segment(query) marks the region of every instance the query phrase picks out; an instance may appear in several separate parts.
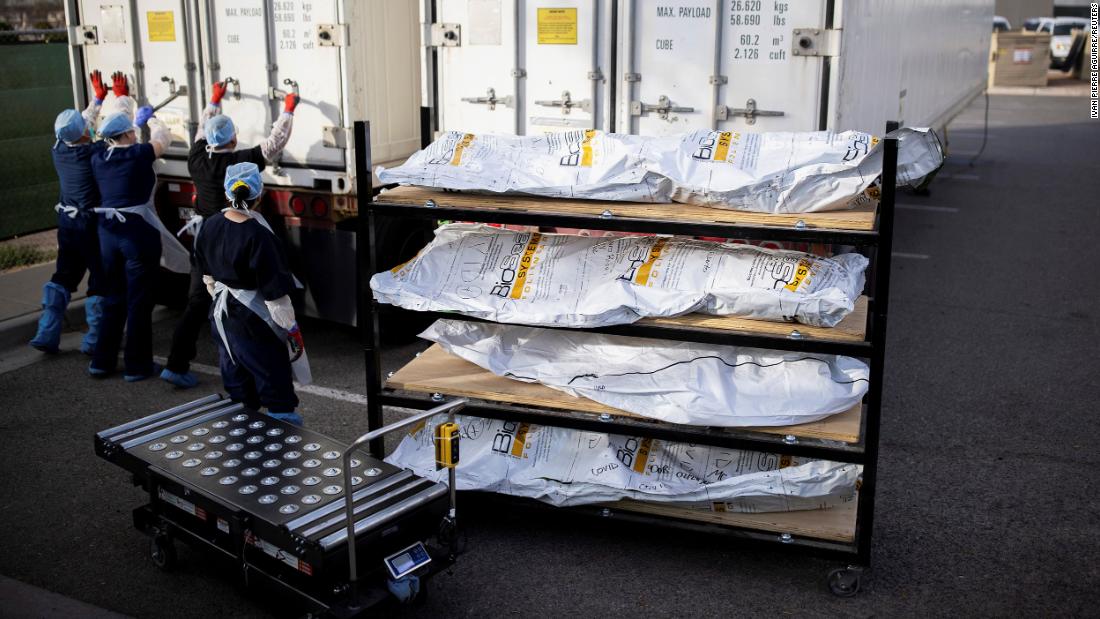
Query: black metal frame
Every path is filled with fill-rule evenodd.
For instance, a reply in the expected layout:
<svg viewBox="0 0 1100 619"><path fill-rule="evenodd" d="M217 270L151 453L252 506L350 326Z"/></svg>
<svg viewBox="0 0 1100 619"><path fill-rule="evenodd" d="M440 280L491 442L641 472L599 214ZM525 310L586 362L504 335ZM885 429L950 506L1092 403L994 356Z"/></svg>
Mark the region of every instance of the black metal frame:
<svg viewBox="0 0 1100 619"><path fill-rule="evenodd" d="M720 531L751 541L770 541L844 559L864 567L870 564L884 365L898 147L896 138L885 137L880 200L874 230L867 231L662 220L615 216L559 214L447 206L445 196L423 205L394 204L373 196L369 152L369 128L366 122L355 122L356 179L359 210L359 324L364 345L369 428L381 427L383 405L422 409L438 404L430 399L398 394L383 386L377 306L369 288L369 275L378 272L374 228L378 217L399 216L431 220L448 219L494 223L556 226L621 231L854 245L871 250L873 257L868 286L870 301L865 341L849 343L641 323L593 329L570 329L622 335L846 355L870 359L870 385L863 404L860 440L853 444L741 430L679 425L634 418L555 410L527 406L471 401L466 407L465 414L578 429L818 458L863 465L854 543L843 543L751 529L707 524L616 510L615 518L711 532ZM608 516L607 508L574 509ZM447 319L480 320L447 312ZM371 444L372 454L382 456L382 445ZM897 123L889 123L886 131L897 129Z"/></svg>

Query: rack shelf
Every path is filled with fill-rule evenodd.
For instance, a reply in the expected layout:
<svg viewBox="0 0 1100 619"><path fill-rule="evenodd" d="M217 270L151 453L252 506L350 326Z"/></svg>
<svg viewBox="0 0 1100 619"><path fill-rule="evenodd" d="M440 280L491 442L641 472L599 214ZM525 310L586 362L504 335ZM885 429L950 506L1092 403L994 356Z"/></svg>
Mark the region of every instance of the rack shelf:
<svg viewBox="0 0 1100 619"><path fill-rule="evenodd" d="M502 377L447 352L436 343L396 372L386 383L387 388L427 394L439 393L446 395L476 398L481 400L587 413L595 415L606 414L634 419L646 419L638 415L610 407L589 399L576 397L540 384L523 382ZM859 442L861 421L861 406L856 407L819 421L791 426L726 429L713 429L710 431L724 433L752 432L854 443Z"/></svg>
<svg viewBox="0 0 1100 619"><path fill-rule="evenodd" d="M393 215L453 220L585 228L607 230L761 239L785 238L791 240L862 245L873 244L876 238L876 209L868 208L815 213L769 214L705 207L676 203L633 203L448 192L414 187L396 187L382 192L370 206L377 211Z"/></svg>

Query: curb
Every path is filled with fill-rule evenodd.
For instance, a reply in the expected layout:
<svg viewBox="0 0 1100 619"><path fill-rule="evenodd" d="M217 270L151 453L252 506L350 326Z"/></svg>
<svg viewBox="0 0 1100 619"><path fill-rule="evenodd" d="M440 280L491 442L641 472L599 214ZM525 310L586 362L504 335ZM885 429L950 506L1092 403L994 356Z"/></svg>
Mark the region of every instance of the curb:
<svg viewBox="0 0 1100 619"><path fill-rule="evenodd" d="M38 311L0 321L0 350L23 346L27 346L30 339L34 337L37 329L37 322L40 315ZM82 331L86 324L84 306L86 296L71 302L66 310L65 325L61 334ZM159 305L153 309L152 322L155 324L178 315L178 311Z"/></svg>
<svg viewBox="0 0 1100 619"><path fill-rule="evenodd" d="M20 345L26 345L35 335L40 312L33 312L0 321L0 350ZM71 301L67 308L63 333L73 331L82 330L85 325L85 313L84 306L86 297Z"/></svg>

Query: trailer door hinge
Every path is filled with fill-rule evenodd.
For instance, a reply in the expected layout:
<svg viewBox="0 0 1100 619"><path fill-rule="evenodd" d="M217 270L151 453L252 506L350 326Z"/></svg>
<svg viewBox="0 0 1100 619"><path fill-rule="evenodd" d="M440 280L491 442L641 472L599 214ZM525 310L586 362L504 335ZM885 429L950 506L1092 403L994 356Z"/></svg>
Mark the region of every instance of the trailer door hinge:
<svg viewBox="0 0 1100 619"><path fill-rule="evenodd" d="M555 100L537 100L533 102L537 105L548 107L560 107L562 114L569 114L572 108L579 108L585 111L590 111L591 105L591 100L587 99L577 102L573 101L569 91L562 91L561 99Z"/></svg>
<svg viewBox="0 0 1100 619"><path fill-rule="evenodd" d="M331 126L322 126L322 142L325 147L342 149L347 147L347 129L343 127Z"/></svg>
<svg viewBox="0 0 1100 619"><path fill-rule="evenodd" d="M631 72L623 74L623 78L625 82L637 82L641 81L641 77L640 73Z"/></svg>
<svg viewBox="0 0 1100 619"><path fill-rule="evenodd" d="M69 28L68 36L69 42L71 47L96 45L99 43L98 38L98 34L96 26L92 25L78 25Z"/></svg>
<svg viewBox="0 0 1100 619"><path fill-rule="evenodd" d="M348 27L347 24L316 24L316 34L317 38L316 42L319 47L343 47L349 45Z"/></svg>
<svg viewBox="0 0 1100 619"><path fill-rule="evenodd" d="M644 103L640 101L630 101L630 114L633 116L641 116L650 112L656 112L661 119L667 120L670 113L690 113L696 110L692 107L688 107L674 106L669 98L664 95L660 95L657 105Z"/></svg>
<svg viewBox="0 0 1100 619"><path fill-rule="evenodd" d="M494 88L489 88L485 97L464 97L460 99L464 102L478 104L487 104L490 111L495 110L497 105L500 104L510 108L513 104L513 97L510 95L499 98L496 95Z"/></svg>
<svg viewBox="0 0 1100 619"><path fill-rule="evenodd" d="M840 38L841 30L837 29L803 28L795 28L793 31L791 52L792 56L832 57L840 55Z"/></svg>
<svg viewBox="0 0 1100 619"><path fill-rule="evenodd" d="M456 47L461 45L461 25L457 23L432 23L430 29L430 46L437 47Z"/></svg>
<svg viewBox="0 0 1100 619"><path fill-rule="evenodd" d="M755 100L750 98L746 101L745 108L730 108L724 105L717 106L716 111L716 118L721 121L728 120L730 116L741 116L745 117L747 125L754 125L758 116L784 116L785 112L781 111L759 110Z"/></svg>

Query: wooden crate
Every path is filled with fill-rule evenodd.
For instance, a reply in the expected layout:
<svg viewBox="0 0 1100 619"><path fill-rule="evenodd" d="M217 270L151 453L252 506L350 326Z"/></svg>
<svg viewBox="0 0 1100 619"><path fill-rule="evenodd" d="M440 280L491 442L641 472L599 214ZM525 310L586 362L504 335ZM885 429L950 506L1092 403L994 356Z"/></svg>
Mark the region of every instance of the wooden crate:
<svg viewBox="0 0 1100 619"><path fill-rule="evenodd" d="M991 55L988 76L989 86L1043 87L1047 86L1047 74L1050 64L1050 35L1046 33L1018 32L1001 32L992 34Z"/></svg>

